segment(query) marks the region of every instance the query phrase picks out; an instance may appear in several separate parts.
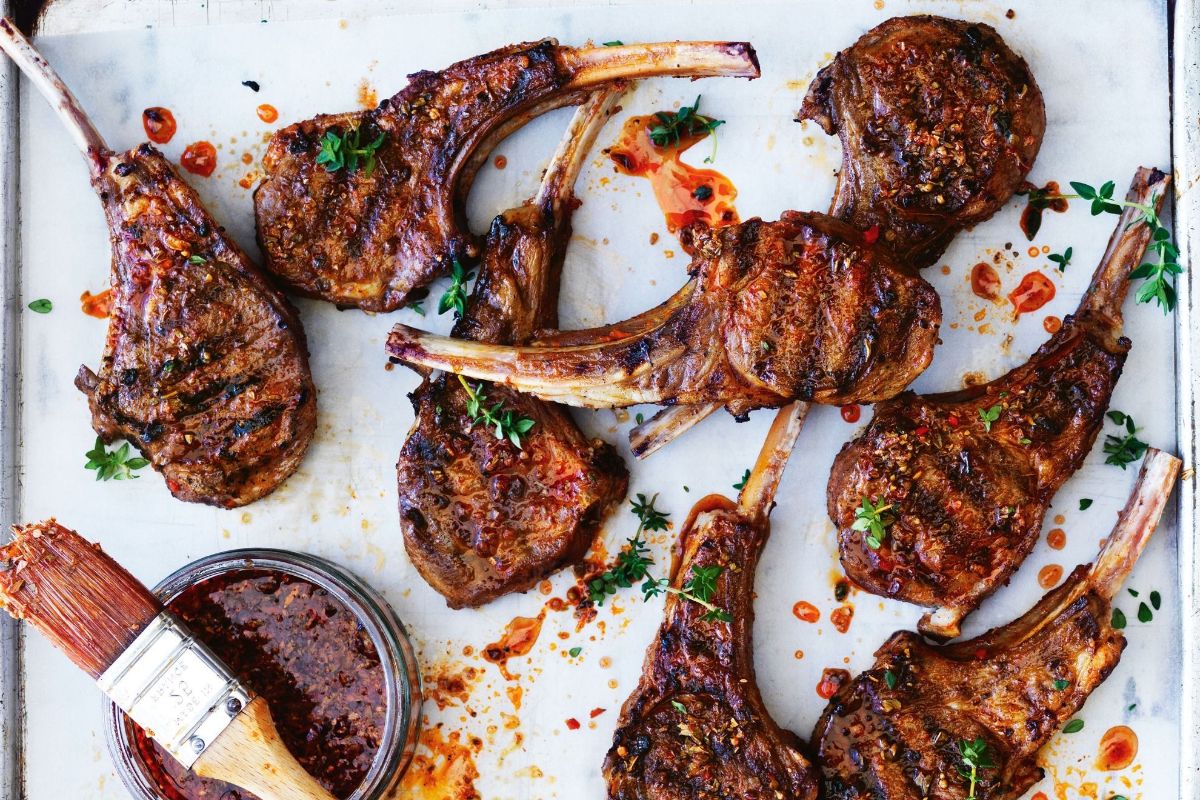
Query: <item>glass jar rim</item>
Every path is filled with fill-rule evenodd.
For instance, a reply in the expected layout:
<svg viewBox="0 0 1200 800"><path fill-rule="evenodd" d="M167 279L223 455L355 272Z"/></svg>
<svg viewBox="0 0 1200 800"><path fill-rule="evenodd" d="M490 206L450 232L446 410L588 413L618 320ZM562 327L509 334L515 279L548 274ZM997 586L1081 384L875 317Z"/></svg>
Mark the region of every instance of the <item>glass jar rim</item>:
<svg viewBox="0 0 1200 800"><path fill-rule="evenodd" d="M326 591L353 612L376 648L384 674L387 705L381 745L362 783L347 800L380 800L398 783L416 748L422 698L420 676L406 630L393 609L380 593L352 573L327 559L306 553L272 548L242 548L204 556L174 571L151 589L165 605L190 587L214 577L245 569L270 569L307 581ZM105 736L110 755L124 786L138 800L161 800L162 795L128 736L127 716L111 701L104 697Z"/></svg>

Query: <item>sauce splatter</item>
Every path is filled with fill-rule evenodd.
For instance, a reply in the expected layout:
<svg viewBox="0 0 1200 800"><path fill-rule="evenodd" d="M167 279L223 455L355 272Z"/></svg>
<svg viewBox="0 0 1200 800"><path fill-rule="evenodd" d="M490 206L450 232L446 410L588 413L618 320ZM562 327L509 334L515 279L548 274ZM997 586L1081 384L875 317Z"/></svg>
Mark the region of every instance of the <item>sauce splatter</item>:
<svg viewBox="0 0 1200 800"><path fill-rule="evenodd" d="M1027 196L1027 204L1021 215L1020 226L1027 239L1032 241L1040 229L1044 210L1048 209L1055 212L1062 213L1068 210L1068 201L1064 199L1045 200L1045 195L1054 195L1060 193L1060 188L1056 181L1050 181L1043 187L1039 188L1030 183L1026 182L1018 189L1017 194Z"/></svg>
<svg viewBox="0 0 1200 800"><path fill-rule="evenodd" d="M1060 528L1054 528L1047 533L1047 543L1049 547L1056 550L1060 550L1064 548L1066 543L1066 534L1064 530Z"/></svg>
<svg viewBox="0 0 1200 800"><path fill-rule="evenodd" d="M528 655L538 638L545 616L544 611L535 618L515 617L507 626L500 640L484 647L482 652L485 660L497 664L506 679L513 680L517 677L508 672L506 662L510 657Z"/></svg>
<svg viewBox="0 0 1200 800"><path fill-rule="evenodd" d="M650 138L650 129L661 123L655 115L634 116L626 122L616 143L606 151L620 173L647 178L651 183L657 201L665 216L668 230L673 233L692 223L701 222L713 227L733 224L739 221L734 205L737 192L731 181L723 175L713 170L692 167L681 160L681 155L707 135L681 136L680 141L659 147Z"/></svg>
<svg viewBox="0 0 1200 800"><path fill-rule="evenodd" d="M853 424L859 421L861 417L861 408L856 404L849 404L841 407L840 412L842 418L845 422Z"/></svg>
<svg viewBox="0 0 1200 800"><path fill-rule="evenodd" d="M1111 728L1102 736L1099 746L1099 752L1096 764L1097 769L1104 771L1114 771L1127 768L1132 763L1138 752L1138 737L1133 730L1125 726L1116 726Z"/></svg>
<svg viewBox="0 0 1200 800"><path fill-rule="evenodd" d="M852 606L846 605L839 607L830 613L830 621L838 632L843 634L847 632L853 617L854 611Z"/></svg>
<svg viewBox="0 0 1200 800"><path fill-rule="evenodd" d="M814 605L806 601L799 601L793 605L792 613L802 622L814 623L820 619L820 612Z"/></svg>
<svg viewBox="0 0 1200 800"><path fill-rule="evenodd" d="M259 119L266 123L272 123L278 120L279 114L278 110L272 105L268 104L262 104L256 107L256 113Z"/></svg>
<svg viewBox="0 0 1200 800"><path fill-rule="evenodd" d="M1014 307L1014 313L1018 315L1038 310L1055 297L1056 290L1054 285L1042 272L1033 271L1024 276L1017 288L1007 295Z"/></svg>
<svg viewBox="0 0 1200 800"><path fill-rule="evenodd" d="M148 139L158 144L164 144L170 141L176 132L177 128L176 120L169 109L162 107L152 107L142 110L142 124Z"/></svg>
<svg viewBox="0 0 1200 800"><path fill-rule="evenodd" d="M473 737L466 743L462 742L463 732L455 731L444 737L439 726L426 728L421 731L418 749L402 778L399 796L416 800L467 800L480 797L475 787L475 782L480 776L474 757L482 748L482 740Z"/></svg>
<svg viewBox="0 0 1200 800"><path fill-rule="evenodd" d="M493 164L496 169L501 170L505 169L507 165L507 160L506 156L502 155L496 155L493 160Z"/></svg>
<svg viewBox="0 0 1200 800"><path fill-rule="evenodd" d="M111 289L106 289L94 295L86 290L80 295L81 309L84 314L103 320L109 316L112 293Z"/></svg>
<svg viewBox="0 0 1200 800"><path fill-rule="evenodd" d="M369 110L376 108L379 102L377 93L367 80L363 79L360 83L357 90L357 101L362 108Z"/></svg>
<svg viewBox="0 0 1200 800"><path fill-rule="evenodd" d="M1050 800L1045 793L1039 791L1032 796L1029 800Z"/></svg>
<svg viewBox="0 0 1200 800"><path fill-rule="evenodd" d="M824 668L821 679L817 686L816 691L821 698L827 700L833 697L840 687L851 679L848 671L843 669Z"/></svg>
<svg viewBox="0 0 1200 800"><path fill-rule="evenodd" d="M984 262L979 262L972 269L970 278L972 290L975 295L981 298L993 301L999 299L1001 284L998 274L992 266Z"/></svg>
<svg viewBox="0 0 1200 800"><path fill-rule="evenodd" d="M209 142L201 140L188 145L181 156L180 163L188 172L204 177L211 176L216 166L217 154L214 146Z"/></svg>
<svg viewBox="0 0 1200 800"><path fill-rule="evenodd" d="M1048 590L1057 585L1061 580L1063 573L1063 569L1060 565L1054 564L1048 564L1040 570L1037 577L1039 585L1044 589Z"/></svg>
<svg viewBox="0 0 1200 800"><path fill-rule="evenodd" d="M568 718L565 722L568 729L573 731L578 730L581 726L580 722L575 718Z"/></svg>
<svg viewBox="0 0 1200 800"><path fill-rule="evenodd" d="M1046 331L1051 334L1057 333L1061 329L1062 323L1061 319L1059 317L1052 315L1048 315L1043 321L1043 326Z"/></svg>

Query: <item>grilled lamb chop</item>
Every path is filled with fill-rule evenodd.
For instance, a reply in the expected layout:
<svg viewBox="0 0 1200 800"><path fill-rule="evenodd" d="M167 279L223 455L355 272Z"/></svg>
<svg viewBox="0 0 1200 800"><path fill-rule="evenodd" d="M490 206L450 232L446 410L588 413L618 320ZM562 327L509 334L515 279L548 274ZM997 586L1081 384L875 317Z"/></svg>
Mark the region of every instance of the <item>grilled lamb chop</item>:
<svg viewBox="0 0 1200 800"><path fill-rule="evenodd" d="M826 215L788 212L777 222L750 221L714 230L702 227L694 231L693 280L660 307L624 323L560 336L545 345L507 348L434 336L397 324L388 340L388 354L401 361L506 383L548 400L583 406L608 407L645 403L692 404L719 402L738 417L758 407L778 407L797 399L836 404L877 401L897 394L929 365L941 317L939 300L931 286L913 272L896 265L885 249L868 245L861 232Z"/></svg>
<svg viewBox="0 0 1200 800"><path fill-rule="evenodd" d="M697 569L720 568L710 602L730 620L713 619L702 605L669 593L663 623L648 650L640 682L623 707L603 769L611 800L816 800L818 779L795 734L780 728L769 715L756 686L752 652L753 588L756 564L769 532L768 517L779 480L806 413L807 404L795 403L779 412L737 505L719 495L700 500L680 537L680 557L675 564L672 585L681 590Z"/></svg>
<svg viewBox="0 0 1200 800"><path fill-rule="evenodd" d="M422 576L455 608L481 605L505 593L524 590L549 573L584 556L607 510L626 493L628 474L620 457L611 445L585 437L564 408L498 385L481 386L489 407L495 403L535 423L518 445L497 437L487 425L475 424L467 413L468 396L453 375L443 373L425 380L412 396L416 417L397 464L401 526L408 555ZM477 280L463 316L455 325L454 336L507 344L525 342L536 328L557 328L558 286L576 200L571 189L598 131L613 112L625 88L619 84L596 92L577 112L533 200L494 219Z"/></svg>
<svg viewBox="0 0 1200 800"><path fill-rule="evenodd" d="M962 800L1016 800L1043 776L1036 754L1116 667L1126 643L1122 632L1111 627L1111 603L1158 522L1178 473L1180 460L1150 448L1133 493L1094 566L1081 566L1021 618L971 640L937 648L914 632L897 632L877 651L874 666L840 688L820 718L813 736L826 800ZM964 754L974 750L980 754L973 790Z"/></svg>
<svg viewBox="0 0 1200 800"><path fill-rule="evenodd" d="M475 175L494 144L533 117L552 108L583 102L589 89L614 80L662 75L758 77L759 70L753 47L743 42L686 42L579 48L563 47L549 40L513 45L457 63L440 72L422 71L411 76L409 85L373 110L320 116L279 130L272 138L263 162L267 177L255 192L256 219L267 268L299 293L371 311L391 311L404 304L409 293L447 272L454 260L471 261L480 255L480 241L468 231L462 207ZM385 137L376 154L377 168L330 171L317 161L325 135L342 136L357 129L361 145Z"/></svg>
<svg viewBox="0 0 1200 800"><path fill-rule="evenodd" d="M1032 167L1045 131L1044 100L1025 61L1007 47L996 31L988 25L931 16L895 17L870 30L817 74L803 102L797 121L812 119L829 134L838 133L842 147L842 162L831 213L863 229L878 225L882 237L903 262L919 268L934 263L957 232L990 218L1013 194Z"/></svg>
<svg viewBox="0 0 1200 800"><path fill-rule="evenodd" d="M837 528L842 563L850 579L874 593L937 609L920 620L921 632L942 639L958 636L959 622L1015 571L1036 543L1046 510L1059 487L1079 468L1095 440L1131 343L1121 335L1121 306L1129 286L1128 273L1138 265L1151 236L1147 225L1138 222L1139 212L1128 210L1121 217L1079 308L1028 362L989 383L953 392L923 396L907 393L876 406L874 418L863 433L843 447L834 463L828 485L828 511ZM877 550L869 541L870 537L853 527L864 499L886 507L893 521ZM1159 171L1142 168L1135 178L1127 199L1160 207L1170 178ZM1000 408L998 420L986 422L980 412Z"/></svg>
<svg viewBox="0 0 1200 800"><path fill-rule="evenodd" d="M75 385L88 396L94 428L105 442L127 437L164 477L172 494L182 500L231 507L247 504L271 492L296 469L314 433L316 392L312 382L303 330L294 309L205 211L194 191L178 177L161 153L146 143L122 155L110 151L67 88L9 20L0 21L0 45L55 107L88 161L93 187L103 202L113 247L109 328L99 374L81 366Z"/></svg>

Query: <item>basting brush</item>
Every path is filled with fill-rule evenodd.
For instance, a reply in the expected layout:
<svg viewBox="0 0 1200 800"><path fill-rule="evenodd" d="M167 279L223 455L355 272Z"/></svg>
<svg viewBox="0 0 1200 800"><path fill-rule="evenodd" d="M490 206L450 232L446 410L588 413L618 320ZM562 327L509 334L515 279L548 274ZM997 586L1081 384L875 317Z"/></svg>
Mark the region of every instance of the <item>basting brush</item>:
<svg viewBox="0 0 1200 800"><path fill-rule="evenodd" d="M174 758L200 776L220 780L246 789L263 800L333 800L333 796L305 771L280 740L265 700L255 695L134 577L94 544L51 520L13 528L14 540L0 549L0 607L40 631Z"/></svg>

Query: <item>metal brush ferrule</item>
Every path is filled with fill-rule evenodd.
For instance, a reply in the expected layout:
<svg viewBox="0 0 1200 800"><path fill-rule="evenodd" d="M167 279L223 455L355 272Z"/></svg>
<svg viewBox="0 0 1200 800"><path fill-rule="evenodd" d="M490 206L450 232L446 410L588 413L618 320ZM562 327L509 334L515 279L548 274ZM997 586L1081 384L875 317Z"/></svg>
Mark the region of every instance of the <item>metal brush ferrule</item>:
<svg viewBox="0 0 1200 800"><path fill-rule="evenodd" d="M164 611L150 623L98 679L98 686L152 738L170 752L172 756L189 769L204 751L250 701L253 695L208 648L197 640L180 620Z"/></svg>

